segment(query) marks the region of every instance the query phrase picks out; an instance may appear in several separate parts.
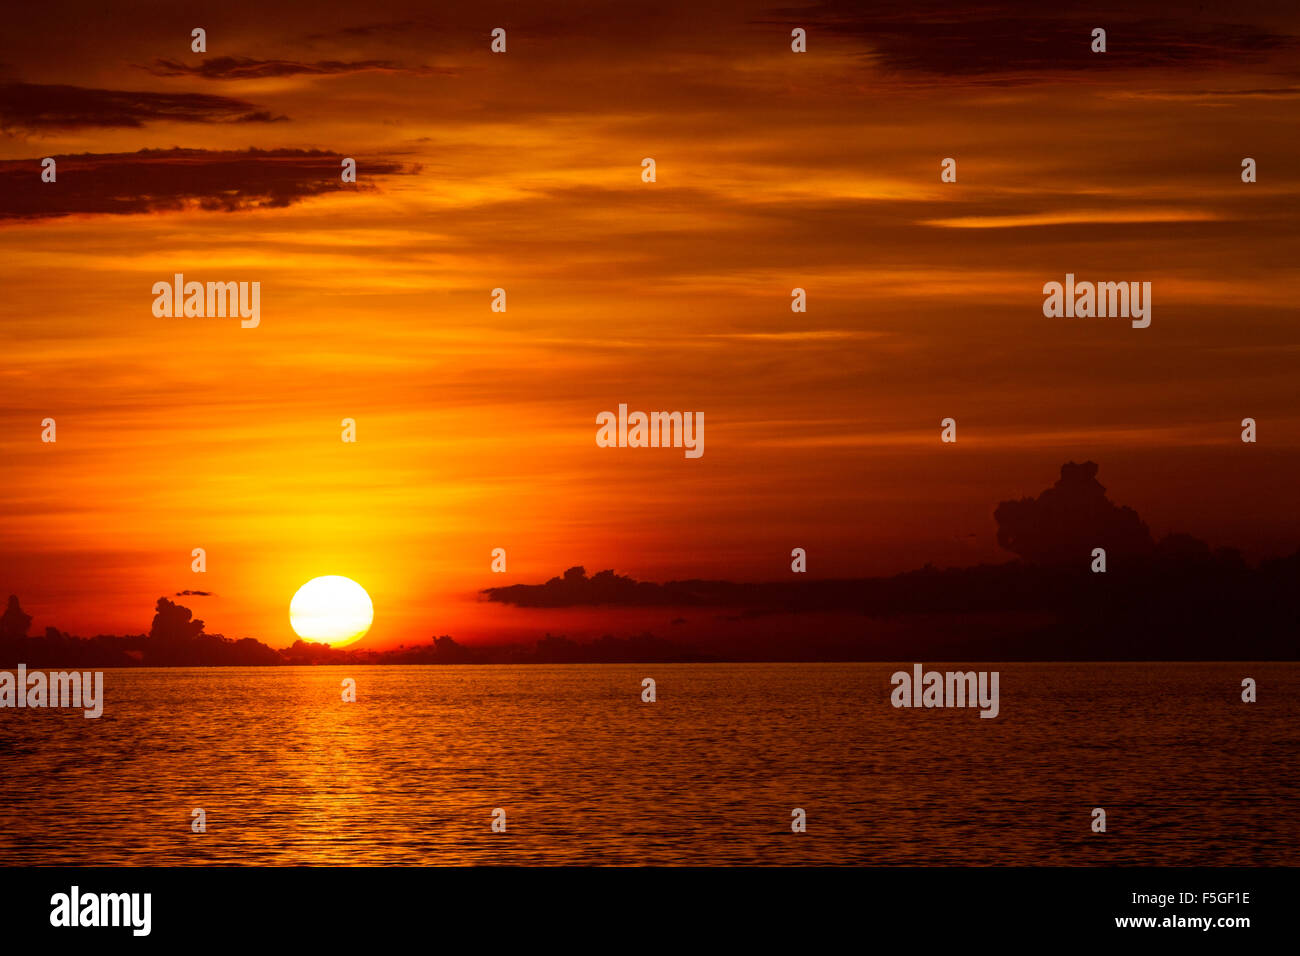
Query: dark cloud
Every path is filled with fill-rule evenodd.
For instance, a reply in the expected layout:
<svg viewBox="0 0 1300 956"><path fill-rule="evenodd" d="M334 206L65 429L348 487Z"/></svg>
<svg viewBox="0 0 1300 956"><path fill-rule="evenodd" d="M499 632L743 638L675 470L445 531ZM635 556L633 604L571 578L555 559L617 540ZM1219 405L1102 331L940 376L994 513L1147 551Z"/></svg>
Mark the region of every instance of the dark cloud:
<svg viewBox="0 0 1300 956"><path fill-rule="evenodd" d="M400 73L419 75L455 75L456 71L442 68L424 67L406 67L389 60L370 60L350 61L328 60L309 62L286 60L264 60L245 57L214 57L191 65L168 59L156 59L148 66L138 67L156 76L194 76L211 80L233 80L302 75L341 75L365 72Z"/></svg>
<svg viewBox="0 0 1300 956"><path fill-rule="evenodd" d="M269 123L285 121L288 118L284 116L275 116L270 111L260 110L239 117L233 120L234 123Z"/></svg>
<svg viewBox="0 0 1300 956"><path fill-rule="evenodd" d="M266 123L282 121L287 117L273 115L244 100L205 94L111 90L73 86L16 82L0 84L0 128L28 130L94 128L139 128L150 122L231 123Z"/></svg>
<svg viewBox="0 0 1300 956"><path fill-rule="evenodd" d="M56 156L57 182L42 183L40 159L0 161L0 220L35 220L79 214L131 214L195 208L228 212L260 208L285 207L309 197L372 187L375 177L412 174L420 168L385 159L358 157L359 184L341 183L341 155L322 151L293 149L228 151L174 148L127 153Z"/></svg>
<svg viewBox="0 0 1300 956"><path fill-rule="evenodd" d="M589 577L582 566L568 568L562 577L553 578L543 585L517 585L486 589L489 600L523 607L552 608L578 606L610 605L639 607L696 605L702 603L700 594L689 583L673 582L662 584L643 582L606 570Z"/></svg>
<svg viewBox="0 0 1300 956"><path fill-rule="evenodd" d="M14 595L10 594L4 614L0 616L0 640L9 639L25 639L32 621L32 616L24 613L19 603L19 599Z"/></svg>
<svg viewBox="0 0 1300 956"><path fill-rule="evenodd" d="M197 590L184 590L179 592L175 592L174 596L215 596L213 592L209 592Z"/></svg>
<svg viewBox="0 0 1300 956"><path fill-rule="evenodd" d="M1180 90L1128 91L1126 95L1137 98L1175 100L1232 99L1285 99L1300 98L1300 86L1265 88Z"/></svg>
<svg viewBox="0 0 1300 956"><path fill-rule="evenodd" d="M865 5L857 0L825 0L816 7L773 10L765 22L779 22L861 40L870 48L870 56L888 71L910 77L964 77L1011 83L1088 70L1219 67L1234 63L1253 62L1297 47L1297 36L1239 24L1136 18L1131 6L1114 4L1104 10L1092 5L1084 15L1069 15L1034 0L1015 0L962 6L939 0L913 0ZM1107 52L1103 55L1091 52L1091 33L1096 26L1107 30Z"/></svg>
<svg viewBox="0 0 1300 956"><path fill-rule="evenodd" d="M791 614L841 612L870 615L944 610L951 603L995 605L1006 600L1008 590L1015 592L1014 601L1021 597L1016 588L990 587L992 580L1004 584L1009 566L936 571L928 568L887 578L809 579L794 574L789 581L763 582L736 582L721 580L688 580L657 583L638 581L607 570L588 577L583 567L575 567L541 585L517 585L484 589L488 601L526 608L547 609L586 607L659 608L734 608L743 613L724 619L737 621L774 613Z"/></svg>
<svg viewBox="0 0 1300 956"><path fill-rule="evenodd" d="M1090 564L1094 547L1106 548L1108 565L1142 562L1148 572L1177 580L1179 573L1238 573L1246 566L1234 549L1211 551L1205 543L1185 534L1171 534L1157 544L1135 510L1112 503L1096 478L1098 466L1092 462L1062 464L1058 482L1038 496L1000 502L995 511L999 544L1026 562L939 570L930 566L888 578L809 579L793 574L789 580L753 583L707 579L646 583L606 570L589 577L580 565L540 585L516 585L484 589L487 600L525 608L550 609L582 607L673 608L707 607L741 609L740 619L775 613L850 612L877 616L895 614L1046 609L1075 598L1086 603L1094 597Z"/></svg>
<svg viewBox="0 0 1300 956"><path fill-rule="evenodd" d="M1037 497L1001 502L995 512L999 545L1034 564L1082 567L1088 565L1094 548L1105 548L1109 560L1150 554L1156 546L1147 526L1132 508L1117 506L1106 497L1105 488L1097 480L1098 465L1090 461L1080 464L1069 462L1061 466L1060 479Z"/></svg>
<svg viewBox="0 0 1300 956"><path fill-rule="evenodd" d="M174 603L161 596L156 603L156 613L151 626L150 636L167 640L182 641L192 639L202 634L204 630L204 621L192 618L192 613L189 609Z"/></svg>
<svg viewBox="0 0 1300 956"><path fill-rule="evenodd" d="M741 621L772 614L846 613L871 615L940 612L958 606L963 610L984 609L1025 601L1024 589L1013 578L1019 573L1015 565L939 570L928 568L887 578L811 579L792 574L790 581L736 582L721 580L688 580L659 583L637 581L607 570L588 577L583 567L575 567L541 585L517 585L484 589L488 601L526 608L549 609L587 607L656 608L734 608L742 613L721 620Z"/></svg>

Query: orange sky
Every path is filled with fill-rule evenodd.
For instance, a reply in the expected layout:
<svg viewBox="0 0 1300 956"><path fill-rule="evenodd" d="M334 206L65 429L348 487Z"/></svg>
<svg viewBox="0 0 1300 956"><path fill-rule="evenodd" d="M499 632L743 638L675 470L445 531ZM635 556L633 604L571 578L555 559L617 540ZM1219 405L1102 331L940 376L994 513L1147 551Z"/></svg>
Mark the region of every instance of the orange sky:
<svg viewBox="0 0 1300 956"><path fill-rule="evenodd" d="M307 578L337 572L363 583L377 608L368 647L448 633L465 641L536 634L531 618L475 599L481 587L544 580L575 564L648 578L780 578L796 545L809 549L809 574L834 578L1009 558L994 542L993 506L1051 485L1062 461L1095 459L1113 500L1135 507L1157 535L1179 529L1257 557L1295 550L1300 531L1295 495L1300 429L1296 407L1297 21L1285 4L1234 5L1230 26L1205 13L1181 22L1136 3L1050 21L1018 1L948 17L929 4L568 6L462 4L432 15L425 4L218 4L196 15L167 3L20 10L0 46L4 320L0 328L0 593L17 593L36 622L83 634L146 631L157 596L197 588L216 596L182 600L216 632L289 644L288 599ZM1139 331L1123 320L1045 319L1041 286L1064 277L1152 282L1153 324ZM704 412L706 453L597 448L594 416L618 407ZM150 287L178 272L198 281L260 280L261 327L245 330L236 319L155 318ZM257 190L272 156L225 192L194 187L206 164L247 148L324 151L320 163L279 156L297 179ZM78 193L78 169L143 169L117 192ZM174 147L203 151L150 164L120 154ZM357 158L361 187L335 188L340 156ZM1090 28L1108 26L1110 53L1087 53ZM39 183L42 156L62 156L58 183ZM808 28L808 54L789 52L792 26ZM939 443L939 420L957 418L958 444ZM492 548L507 548L508 574L488 573ZM508 53L488 52L492 27L508 29ZM190 53L191 27L208 30L208 54ZM1259 444L1238 440L1244 416L1259 421ZM957 158L958 183L940 183L940 160ZM808 313L789 311L793 287L808 289ZM356 418L359 442L340 442L340 419ZM1240 182L1243 156L1258 160L1259 182ZM190 573L193 547L207 549L208 573ZM39 441L44 417L57 419L58 443ZM496 286L508 290L507 313L488 309ZM640 181L645 156L657 160L657 183Z"/></svg>

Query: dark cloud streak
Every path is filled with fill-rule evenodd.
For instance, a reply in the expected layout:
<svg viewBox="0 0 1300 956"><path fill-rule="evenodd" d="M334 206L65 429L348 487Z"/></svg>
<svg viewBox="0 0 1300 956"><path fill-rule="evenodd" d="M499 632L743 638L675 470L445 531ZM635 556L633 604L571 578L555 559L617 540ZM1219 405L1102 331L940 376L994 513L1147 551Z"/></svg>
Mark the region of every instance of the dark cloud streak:
<svg viewBox="0 0 1300 956"><path fill-rule="evenodd" d="M761 22L778 22L863 41L869 48L869 54L887 72L912 79L963 78L997 84L1032 82L1054 76L1077 76L1088 70L1100 75L1114 70L1166 68L1194 70L1260 60L1296 49L1298 36L1240 24L1140 18L1129 5L1089 9L1085 15L1062 15L1051 7L1027 0L1013 0L962 7L940 0L915 0L867 5L853 0L827 0L816 7L773 9ZM1107 53L1097 54L1091 51L1091 33L1096 26L1107 29Z"/></svg>
<svg viewBox="0 0 1300 956"><path fill-rule="evenodd" d="M112 90L65 85L16 82L0 84L0 128L34 130L94 128L139 128L152 122L225 123L267 123L283 121L286 117L273 115L244 100L207 94Z"/></svg>
<svg viewBox="0 0 1300 956"><path fill-rule="evenodd" d="M39 220L78 214L134 214L195 208L231 212L250 209L285 207L310 197L375 187L369 183L344 184L340 181L341 155L322 151L293 149L226 151L175 148L112 154L85 154L57 157L58 180L54 185L40 181L40 159L0 161L0 220ZM420 168L385 159L369 158L359 162L366 178L412 174Z"/></svg>
<svg viewBox="0 0 1300 956"><path fill-rule="evenodd" d="M430 67L409 67L387 60L362 60L354 61L326 60L311 62L288 60L264 60L245 57L218 57L203 60L196 64L185 64L171 59L155 59L151 65L137 67L154 75L163 77L194 76L210 80L235 80L302 75L318 76L331 75L344 75L368 72L421 75L456 75L454 70Z"/></svg>

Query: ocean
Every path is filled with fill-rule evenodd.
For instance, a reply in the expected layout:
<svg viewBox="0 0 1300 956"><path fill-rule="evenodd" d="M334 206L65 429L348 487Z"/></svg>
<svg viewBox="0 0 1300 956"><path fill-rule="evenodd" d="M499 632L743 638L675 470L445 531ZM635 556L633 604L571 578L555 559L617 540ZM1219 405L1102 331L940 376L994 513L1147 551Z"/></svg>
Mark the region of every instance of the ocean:
<svg viewBox="0 0 1300 956"><path fill-rule="evenodd" d="M0 864L335 865L582 864L607 865L1299 865L1300 855L1300 663L1026 663L954 665L925 661L926 670L998 670L1001 706L995 719L981 718L979 708L894 708L890 676L908 663L293 667L106 670L103 717L87 720L79 709L0 709ZM1240 682L1248 676L1258 683L1258 702L1242 702ZM1106 811L1106 832L1093 832L1094 807ZM656 702L640 699L646 676L656 683ZM356 681L356 702L341 700L345 678ZM796 809L804 811L807 832L791 831ZM202 809L207 832L192 830L196 809Z"/></svg>

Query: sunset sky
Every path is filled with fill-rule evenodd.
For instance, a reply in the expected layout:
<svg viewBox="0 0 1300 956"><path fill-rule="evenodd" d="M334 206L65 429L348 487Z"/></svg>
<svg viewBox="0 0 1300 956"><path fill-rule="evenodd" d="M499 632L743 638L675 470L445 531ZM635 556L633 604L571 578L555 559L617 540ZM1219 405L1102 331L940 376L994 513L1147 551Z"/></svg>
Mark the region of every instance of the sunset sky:
<svg viewBox="0 0 1300 956"><path fill-rule="evenodd" d="M757 3L236 3L23 4L10 11L0 45L0 278L0 598L15 592L36 622L81 634L145 632L158 596L208 590L183 602L216 633L289 644L288 599L310 577L340 573L361 582L374 600L373 648L445 633L467 642L537 635L534 617L478 599L481 588L544 580L578 564L654 581L692 577L769 581L789 576L790 548L806 547L810 577L843 577L1010 559L997 545L992 513L999 500L1041 492L1066 460L1095 460L1112 500L1134 507L1157 535L1182 530L1257 558L1294 551L1300 541L1297 284L1300 16L1294 3L1212 5L1092 4L1078 17L1042 4L829 3L765 7ZM243 330L236 318L155 318L151 286L178 273L199 281L261 281L261 327ZM1152 322L1044 317L1042 286L1070 272L1082 280L1152 282ZM704 412L706 450L597 448L595 416L618 408ZM358 184L339 183L341 157L357 159ZM957 419L958 443L941 444L939 421ZM58 157L57 183L39 181L44 156ZM1258 444L1240 442L1242 418L1258 420ZM1108 53L1089 52L1092 28L1106 28ZM807 29L808 53L791 53L791 28ZM489 573L494 547L507 549L508 573ZM492 28L507 29L507 53L489 52ZM792 288L807 289L808 313L790 312ZM207 30L207 54L191 53L191 28ZM194 547L207 549L208 573L190 572ZM1258 161L1258 183L1241 182L1242 158ZM944 157L957 159L957 183L939 181ZM489 310L494 287L507 289L508 312ZM340 441L341 419L356 419L358 442ZM57 419L57 443L40 442L44 417ZM642 158L656 159L657 183L641 182Z"/></svg>

